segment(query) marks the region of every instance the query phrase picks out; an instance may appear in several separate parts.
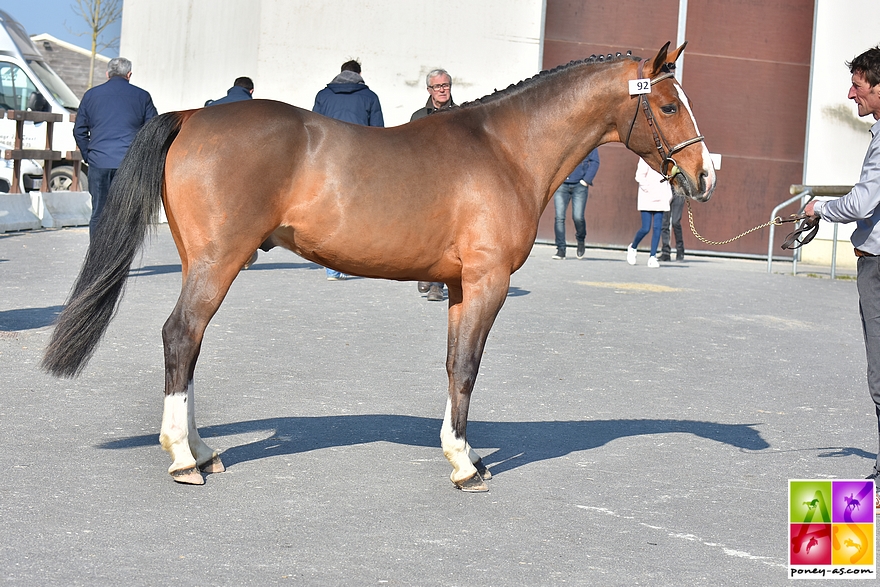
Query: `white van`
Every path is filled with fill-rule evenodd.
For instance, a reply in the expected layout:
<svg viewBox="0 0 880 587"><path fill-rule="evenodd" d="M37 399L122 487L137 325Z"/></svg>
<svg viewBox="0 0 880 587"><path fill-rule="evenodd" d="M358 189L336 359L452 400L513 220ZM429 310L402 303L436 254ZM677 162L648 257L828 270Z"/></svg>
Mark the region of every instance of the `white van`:
<svg viewBox="0 0 880 587"><path fill-rule="evenodd" d="M7 110L28 110L63 114L63 122L54 123L52 149L64 153L77 150L72 134L73 126L70 115L75 114L79 106L79 99L43 59L22 25L0 9L0 115ZM73 161L61 160L53 163L50 178L51 191L68 190L73 178ZM25 122L24 126L23 149L46 149L46 123ZM15 135L15 122L4 118L0 122L0 149L13 149ZM39 180L25 171L20 179L25 190L39 189ZM86 174L80 173L80 190L87 190ZM33 164L22 164L26 170L33 171ZM0 165L0 180L2 180L4 165Z"/></svg>

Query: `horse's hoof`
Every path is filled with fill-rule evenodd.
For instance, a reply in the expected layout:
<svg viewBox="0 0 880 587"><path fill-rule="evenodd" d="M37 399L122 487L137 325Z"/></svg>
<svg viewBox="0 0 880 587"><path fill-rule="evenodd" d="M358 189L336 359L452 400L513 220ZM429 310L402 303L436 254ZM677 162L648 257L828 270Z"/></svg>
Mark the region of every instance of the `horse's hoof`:
<svg viewBox="0 0 880 587"><path fill-rule="evenodd" d="M481 477L485 480L489 480L492 478L492 474L490 470L486 466L483 462L481 458L473 465L476 467L477 471Z"/></svg>
<svg viewBox="0 0 880 587"><path fill-rule="evenodd" d="M174 481L180 483L184 484L201 485L205 483L205 482L198 467L192 467L175 471L170 473Z"/></svg>
<svg viewBox="0 0 880 587"><path fill-rule="evenodd" d="M222 462L219 455L215 455L211 460L203 464L199 464L199 469L204 473L210 474L215 473L221 473L225 471L225 467Z"/></svg>
<svg viewBox="0 0 880 587"><path fill-rule="evenodd" d="M489 488L479 473L475 473L473 476L463 481L455 483L455 486L459 489L465 492L488 492Z"/></svg>

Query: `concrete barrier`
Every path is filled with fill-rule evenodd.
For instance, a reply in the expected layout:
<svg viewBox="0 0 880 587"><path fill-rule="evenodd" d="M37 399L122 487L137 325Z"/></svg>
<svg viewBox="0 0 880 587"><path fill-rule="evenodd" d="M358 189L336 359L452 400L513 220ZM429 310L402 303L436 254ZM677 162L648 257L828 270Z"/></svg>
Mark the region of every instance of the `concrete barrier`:
<svg viewBox="0 0 880 587"><path fill-rule="evenodd" d="M57 228L69 226L84 226L89 224L92 209L90 192L80 192L60 191L56 192L39 193L42 203L42 214L38 212L44 228Z"/></svg>
<svg viewBox="0 0 880 587"><path fill-rule="evenodd" d="M0 193L0 233L14 231L38 229L42 226L41 218L37 214L30 194L12 194Z"/></svg>
<svg viewBox="0 0 880 587"><path fill-rule="evenodd" d="M88 226L92 210L90 192L76 192L62 191L60 192L31 192L27 194L14 194L0 193L0 233L43 228L58 228L72 226ZM159 223L167 223L164 207L160 212Z"/></svg>

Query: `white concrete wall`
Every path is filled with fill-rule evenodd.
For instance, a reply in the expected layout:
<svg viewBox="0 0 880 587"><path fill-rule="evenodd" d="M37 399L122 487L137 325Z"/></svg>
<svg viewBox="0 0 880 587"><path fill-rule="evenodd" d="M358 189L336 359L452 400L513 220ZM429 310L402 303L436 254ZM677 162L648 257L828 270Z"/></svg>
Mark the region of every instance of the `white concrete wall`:
<svg viewBox="0 0 880 587"><path fill-rule="evenodd" d="M247 75L255 79L255 97L277 99L311 110L315 94L337 74L342 63L354 57L362 62L364 80L379 96L387 126L402 124L427 100L424 77L429 70L442 66L453 74L453 98L459 103L480 97L538 73L541 63L544 0L449 0L439 3L394 0L348 3L325 0L125 0L120 55L133 60L133 83L150 91L160 112L201 106L207 99L221 98L237 76Z"/></svg>
<svg viewBox="0 0 880 587"><path fill-rule="evenodd" d="M855 104L846 97L851 85L851 75L845 63L880 42L880 35L874 17L877 6L877 0L851 0L842 4L839 0L816 0L810 94L806 140L804 183L808 185L851 185L857 182L866 150L871 138L868 128L875 122L872 116L859 118ZM808 263L829 264L833 225L823 222L816 240L803 249L803 260ZM848 240L854 225L840 225L838 237L845 245L838 248L838 266L850 267L855 265Z"/></svg>
<svg viewBox="0 0 880 587"><path fill-rule="evenodd" d="M810 99L808 117L805 175L805 183L811 185L841 185L855 183L858 179L862 163L870 138L869 128L876 121L870 116L859 119L854 102L847 98L852 76L844 63L880 42L880 33L872 17L878 5L877 0L851 0L843 4L836 0L816 0Z"/></svg>

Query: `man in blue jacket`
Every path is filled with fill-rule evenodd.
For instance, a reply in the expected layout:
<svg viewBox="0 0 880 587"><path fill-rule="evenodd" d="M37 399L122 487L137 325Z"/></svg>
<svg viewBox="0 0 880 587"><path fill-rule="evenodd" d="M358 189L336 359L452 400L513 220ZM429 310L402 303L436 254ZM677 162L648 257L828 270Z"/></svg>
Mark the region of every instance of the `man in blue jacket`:
<svg viewBox="0 0 880 587"><path fill-rule="evenodd" d="M384 127L384 122L381 107L378 96L366 85L361 75L361 64L356 60L350 60L342 65L341 72L323 89L316 96L313 111L335 119L366 126Z"/></svg>
<svg viewBox="0 0 880 587"><path fill-rule="evenodd" d="M585 219L585 207L588 196L588 189L592 184L600 164L598 151L594 149L587 156L564 181L554 194L555 218L555 242L557 250L553 258L559 260L565 259L566 253L566 242L565 231L566 211L571 201L572 215L577 243L577 258L582 259L585 253L586 224Z"/></svg>
<svg viewBox="0 0 880 587"><path fill-rule="evenodd" d="M356 60L349 60L341 66L341 72L323 89L318 91L312 111L328 117L347 122L366 126L379 127L384 127L384 121L378 96L366 85L361 75L361 64ZM348 277L340 272L326 268L327 279L333 281L343 280Z"/></svg>
<svg viewBox="0 0 880 587"><path fill-rule="evenodd" d="M215 100L210 100L205 103L205 106L212 106L221 104L248 100L252 99L252 95L254 91L254 84L250 77L240 77L235 79L234 84L227 92L225 97Z"/></svg>
<svg viewBox="0 0 880 587"><path fill-rule="evenodd" d="M113 177L136 134L145 123L158 114L148 92L130 84L131 62L127 59L119 57L109 60L107 72L107 82L88 90L84 95L77 113L73 132L76 143L82 153L83 161L89 165L88 175L92 204L92 213L89 225L91 235L95 230L108 194Z"/></svg>

